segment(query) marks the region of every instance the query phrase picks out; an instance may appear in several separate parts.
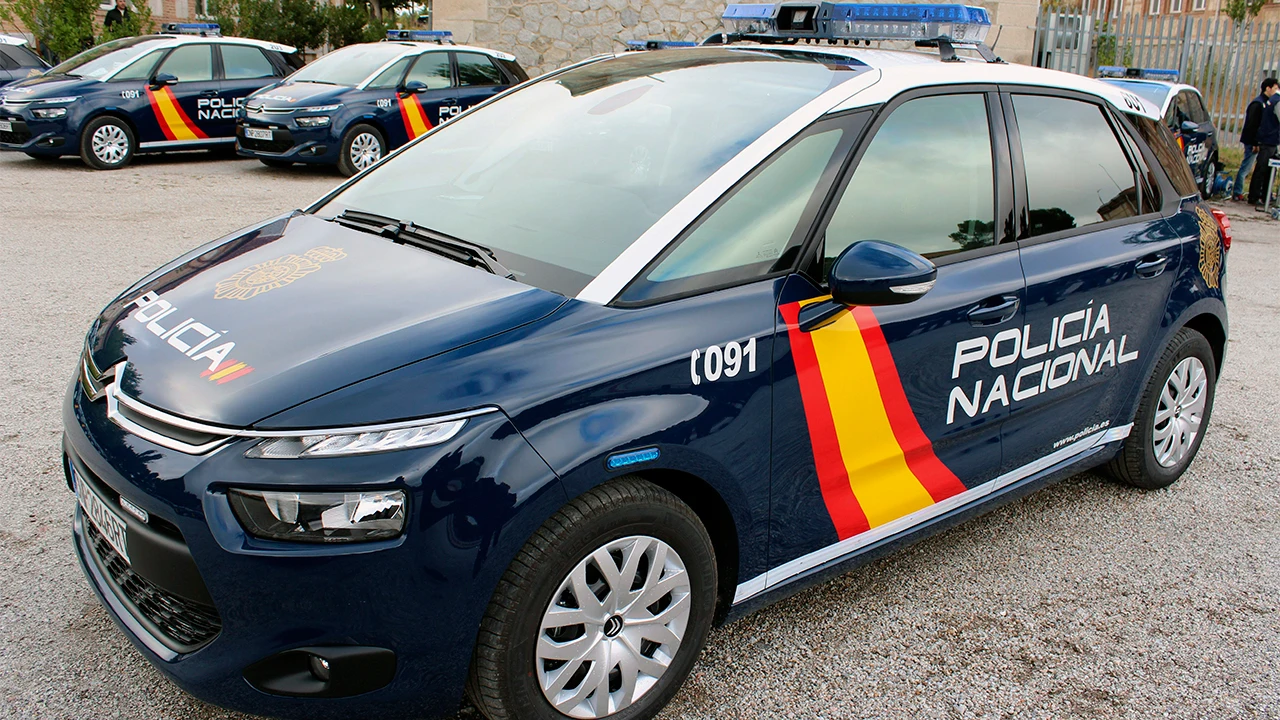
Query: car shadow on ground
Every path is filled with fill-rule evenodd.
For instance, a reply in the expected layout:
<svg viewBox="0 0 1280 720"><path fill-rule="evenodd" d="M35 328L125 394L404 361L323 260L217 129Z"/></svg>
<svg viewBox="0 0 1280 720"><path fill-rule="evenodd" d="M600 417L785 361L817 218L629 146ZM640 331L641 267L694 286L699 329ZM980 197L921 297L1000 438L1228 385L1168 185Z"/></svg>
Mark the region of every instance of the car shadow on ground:
<svg viewBox="0 0 1280 720"><path fill-rule="evenodd" d="M296 174L308 177L331 176L337 181L343 179L334 165L296 164L288 168L270 168L254 159L235 155L233 151L221 148L214 150L198 150L136 155L126 168L176 166L214 161L237 164L243 170L256 173L260 176ZM8 156L16 161L3 164L6 171L24 172L37 171L53 168L91 172L111 172L94 170L83 163L78 155L66 155L58 157L40 158L25 157L16 152Z"/></svg>

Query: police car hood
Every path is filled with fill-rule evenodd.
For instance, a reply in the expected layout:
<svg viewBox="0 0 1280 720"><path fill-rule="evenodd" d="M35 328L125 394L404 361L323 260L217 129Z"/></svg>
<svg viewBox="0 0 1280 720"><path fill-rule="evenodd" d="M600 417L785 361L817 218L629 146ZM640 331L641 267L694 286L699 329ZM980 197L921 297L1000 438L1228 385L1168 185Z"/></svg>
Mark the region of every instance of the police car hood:
<svg viewBox="0 0 1280 720"><path fill-rule="evenodd" d="M89 86L97 87L100 83L96 80L61 74L43 75L23 79L7 85L0 91L0 95L6 95L12 100L24 102L51 97L66 97L84 89Z"/></svg>
<svg viewBox="0 0 1280 720"><path fill-rule="evenodd" d="M174 265L122 295L101 313L87 340L93 364L104 372L126 361L118 388L144 403L187 418L233 427L245 427L297 404L379 374L524 325L551 314L566 298L439 257L431 253L298 212L251 230Z"/></svg>
<svg viewBox="0 0 1280 720"><path fill-rule="evenodd" d="M282 84L268 87L254 93L247 98L246 103L256 105L260 102L268 107L309 107L338 102L341 95L353 89L348 86L341 86L330 84L306 82L287 82Z"/></svg>

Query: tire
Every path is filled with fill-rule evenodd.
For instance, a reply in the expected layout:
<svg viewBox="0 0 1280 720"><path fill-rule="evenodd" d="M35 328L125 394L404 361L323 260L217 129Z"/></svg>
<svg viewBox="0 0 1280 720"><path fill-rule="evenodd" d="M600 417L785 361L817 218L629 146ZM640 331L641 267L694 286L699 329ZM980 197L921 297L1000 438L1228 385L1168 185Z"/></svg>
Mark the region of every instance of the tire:
<svg viewBox="0 0 1280 720"><path fill-rule="evenodd" d="M372 165L387 154L387 146L385 138L379 130L371 125L361 123L352 127L343 136L338 164L339 171L347 178Z"/></svg>
<svg viewBox="0 0 1280 720"><path fill-rule="evenodd" d="M1108 473L1125 484L1144 489L1157 489L1169 486L1180 477L1196 456L1210 421L1215 393L1217 370L1212 349L1204 336L1189 328L1181 328L1166 346L1144 390L1132 432L1117 455L1106 467ZM1198 422L1193 421L1198 412Z"/></svg>
<svg viewBox="0 0 1280 720"><path fill-rule="evenodd" d="M672 494L637 477L623 477L591 490L565 505L532 536L501 578L482 621L466 690L476 707L490 720L562 720L566 715L634 720L653 717L678 690L701 651L712 623L717 595L717 570L713 546L705 529L691 509ZM605 577L598 557L614 563L612 568L628 592L615 593ZM574 589L573 576L589 589L603 608L594 613ZM555 708L544 691L544 684L565 686L558 696L563 712ZM574 614L548 630L543 630L545 618L554 611ZM549 660L547 655L578 654L572 644L584 640L588 649L576 658ZM626 610L615 613L612 602L636 592ZM660 576L649 572L659 552L666 558ZM660 663L676 637L679 643L663 671ZM625 672L624 666L649 668L657 676ZM603 680L608 702L595 709ZM623 676L630 678L634 694L629 702ZM640 622L652 616L668 618L665 623ZM638 599L654 601L640 609ZM581 613L585 622L570 624ZM598 653L608 651L603 663Z"/></svg>
<svg viewBox="0 0 1280 720"><path fill-rule="evenodd" d="M87 166L99 170L111 170L123 168L131 162L137 149L136 138L131 128L121 119L111 116L101 116L92 120L81 129L80 157Z"/></svg>
<svg viewBox="0 0 1280 720"><path fill-rule="evenodd" d="M1205 165L1205 173L1201 188L1202 199L1208 200L1212 197L1213 193L1214 184L1216 180L1217 164L1216 157Z"/></svg>
<svg viewBox="0 0 1280 720"><path fill-rule="evenodd" d="M277 169L284 169L292 167L294 163L291 161L275 159L259 158L260 162L267 167Z"/></svg>

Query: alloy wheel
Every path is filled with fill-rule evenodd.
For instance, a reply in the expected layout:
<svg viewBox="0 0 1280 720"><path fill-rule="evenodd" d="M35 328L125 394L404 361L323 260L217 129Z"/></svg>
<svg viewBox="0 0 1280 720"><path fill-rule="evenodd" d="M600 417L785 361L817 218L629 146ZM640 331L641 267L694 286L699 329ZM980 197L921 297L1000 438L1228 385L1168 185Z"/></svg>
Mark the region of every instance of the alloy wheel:
<svg viewBox="0 0 1280 720"><path fill-rule="evenodd" d="M350 158L353 165L357 170L362 171L379 161L382 156L382 146L380 140L371 133L361 133L352 140L350 148Z"/></svg>
<svg viewBox="0 0 1280 720"><path fill-rule="evenodd" d="M92 150L95 157L105 164L114 165L121 163L127 156L129 148L128 138L124 130L116 124L105 124L95 130L92 136Z"/></svg>
<svg viewBox="0 0 1280 720"><path fill-rule="evenodd" d="M1152 444L1157 462L1164 467L1174 467L1183 461L1190 452L1200 431L1204 415L1208 381L1206 370L1200 359L1194 356L1185 358L1176 365L1165 383L1160 395L1153 422Z"/></svg>

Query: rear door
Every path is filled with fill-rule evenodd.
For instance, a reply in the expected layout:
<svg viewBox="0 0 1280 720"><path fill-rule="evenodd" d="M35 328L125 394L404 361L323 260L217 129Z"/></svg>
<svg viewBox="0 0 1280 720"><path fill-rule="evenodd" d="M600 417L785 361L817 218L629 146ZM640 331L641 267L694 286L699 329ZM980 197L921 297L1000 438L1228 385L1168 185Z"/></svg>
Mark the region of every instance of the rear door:
<svg viewBox="0 0 1280 720"><path fill-rule="evenodd" d="M144 89L161 137L143 139L143 149L149 144L159 147L208 144L210 138L232 135L222 119L208 112L208 102L219 96L221 85L215 77L215 60L212 45L206 43L180 45L169 52L156 69L156 75L167 74L178 78L175 84L158 87L147 85Z"/></svg>
<svg viewBox="0 0 1280 720"><path fill-rule="evenodd" d="M454 53L458 85L458 112L464 111L492 97L509 87L505 75L492 58L487 55L480 53L458 51Z"/></svg>
<svg viewBox="0 0 1280 720"><path fill-rule="evenodd" d="M1112 112L1095 98L1045 91L1020 90L1002 94L1019 188L1020 253L1027 284L1025 324L1011 337L1009 351L1014 361L1004 370L1012 409L1004 431L1004 472L1014 473L1051 464L1105 438L1120 439L1127 431L1127 409L1160 334L1164 309L1180 262L1180 241L1161 215L1159 193L1144 160Z"/></svg>
<svg viewBox="0 0 1280 720"><path fill-rule="evenodd" d="M233 137L237 112L243 105L248 95L278 80L280 72L263 50L255 46L226 43L216 46L222 72L218 97L203 99L200 104L202 112L209 113L218 137Z"/></svg>

